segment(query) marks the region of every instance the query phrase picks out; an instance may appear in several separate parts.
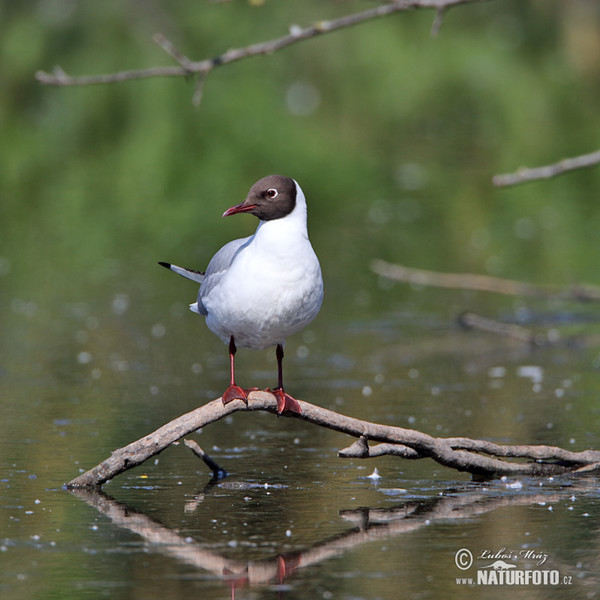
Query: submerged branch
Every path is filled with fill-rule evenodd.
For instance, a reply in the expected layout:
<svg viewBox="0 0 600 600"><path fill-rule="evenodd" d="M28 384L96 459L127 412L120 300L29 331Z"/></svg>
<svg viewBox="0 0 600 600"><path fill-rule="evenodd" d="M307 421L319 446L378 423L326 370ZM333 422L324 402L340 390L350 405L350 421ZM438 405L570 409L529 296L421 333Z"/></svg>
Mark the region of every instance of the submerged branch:
<svg viewBox="0 0 600 600"><path fill-rule="evenodd" d="M227 477L228 475L227 471L218 465L194 440L184 439L184 445L190 449L197 457L201 459L212 472L214 479L219 479Z"/></svg>
<svg viewBox="0 0 600 600"><path fill-rule="evenodd" d="M534 346L543 346L551 343L549 334L540 334L519 325L506 323L467 311L458 316L457 322L466 329L474 329L514 340ZM557 336L552 342L556 341L560 338Z"/></svg>
<svg viewBox="0 0 600 600"><path fill-rule="evenodd" d="M472 474L476 479L488 479L506 475L546 476L569 472L600 462L600 451L573 452L550 446L504 446L485 441L462 438L437 438L415 430L378 424L346 416L304 401L299 401L302 413L283 413L288 417L296 418L358 438L358 442L339 452L342 457L368 458L388 454L414 459L430 458L444 466ZM249 394L248 406L241 401L234 401L224 405L218 398L170 422L148 435L114 452L100 464L77 477L67 484L68 488L99 486L121 473L142 463L190 433L235 412L264 411L277 415L277 400L270 392L256 391ZM530 459L526 462L505 460L508 458ZM370 442L381 442L370 448Z"/></svg>
<svg viewBox="0 0 600 600"><path fill-rule="evenodd" d="M600 287L588 285L559 286L539 285L508 279L485 275L469 273L445 273L409 267L402 265L379 260L372 261L371 268L375 273L393 280L417 285L459 289L465 289L497 293L508 295L547 298L568 299L582 301L600 301Z"/></svg>

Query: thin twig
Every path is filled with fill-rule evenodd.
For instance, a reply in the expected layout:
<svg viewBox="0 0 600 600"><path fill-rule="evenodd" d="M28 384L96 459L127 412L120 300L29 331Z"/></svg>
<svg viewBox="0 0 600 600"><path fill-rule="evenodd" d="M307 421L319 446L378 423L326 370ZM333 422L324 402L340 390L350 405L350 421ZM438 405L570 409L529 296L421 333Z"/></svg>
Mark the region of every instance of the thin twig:
<svg viewBox="0 0 600 600"><path fill-rule="evenodd" d="M503 187L515 185L537 180L551 178L571 171L596 165L600 163L600 150L591 153L565 159L553 164L535 168L530 168L522 167L513 173L507 174L495 175L492 180L494 185L498 187Z"/></svg>
<svg viewBox="0 0 600 600"><path fill-rule="evenodd" d="M467 311L458 316L457 320L460 325L467 329L474 329L490 333L511 339L534 346L542 346L550 343L547 335L540 334L519 325L505 323Z"/></svg>
<svg viewBox="0 0 600 600"><path fill-rule="evenodd" d="M215 479L221 479L227 477L228 475L227 471L221 467L193 440L185 439L184 444L198 457L205 463L212 472Z"/></svg>
<svg viewBox="0 0 600 600"><path fill-rule="evenodd" d="M187 76L193 73L207 75L213 68L255 56L270 54L299 42L325 34L399 12L421 9L434 9L438 11L463 4L487 1L485 0L396 0L368 10L331 20L324 20L307 27L292 26L288 35L236 49L229 50L214 58L197 61L191 61L180 52L161 34L155 35L155 40L173 58L178 62L180 66L159 67L122 71L116 73L86 76L69 76L60 67L56 67L52 73L41 71L36 72L36 78L41 84L60 86L82 86L113 83L157 77L174 77Z"/></svg>
<svg viewBox="0 0 600 600"><path fill-rule="evenodd" d="M372 262L371 269L376 273L392 280L409 283L417 285L459 289L466 289L498 293L507 295L546 298L569 299L583 301L600 301L600 287L588 285L579 285L563 287L539 285L485 275L468 273L446 273L414 268L377 259Z"/></svg>
<svg viewBox="0 0 600 600"><path fill-rule="evenodd" d="M174 44L163 35L158 33L153 36L153 40L159 45L177 62L185 69L191 72L190 70L192 63L189 58L182 54L174 45Z"/></svg>
<svg viewBox="0 0 600 600"><path fill-rule="evenodd" d="M204 85L206 78L207 73L201 73L197 75L197 78L192 101L193 106L197 107L200 106L203 95Z"/></svg>
<svg viewBox="0 0 600 600"><path fill-rule="evenodd" d="M385 454L394 454L410 458L430 458L442 465L463 472L468 472L478 479L487 479L505 475L545 476L575 471L582 467L600 462L600 451L573 452L550 446L502 446L483 441L466 438L437 438L415 430L378 424L346 416L304 401L299 401L302 413L284 413L284 416L302 419L312 424L331 429L358 438L362 438L362 457L367 458ZM221 399L214 400L168 423L152 433L116 451L99 465L77 477L67 484L68 488L99 486L115 476L146 461L186 435L234 412L259 410L277 414L277 399L270 392L257 391L250 393L247 405L240 400L223 405ZM381 442L386 445L369 454L368 446L372 442ZM507 457L530 458L529 462L503 460ZM349 456L347 448L341 455Z"/></svg>
<svg viewBox="0 0 600 600"><path fill-rule="evenodd" d="M446 13L444 12L446 11L445 7L440 7L436 10L434 20L432 24L430 35L433 37L437 37L439 34Z"/></svg>

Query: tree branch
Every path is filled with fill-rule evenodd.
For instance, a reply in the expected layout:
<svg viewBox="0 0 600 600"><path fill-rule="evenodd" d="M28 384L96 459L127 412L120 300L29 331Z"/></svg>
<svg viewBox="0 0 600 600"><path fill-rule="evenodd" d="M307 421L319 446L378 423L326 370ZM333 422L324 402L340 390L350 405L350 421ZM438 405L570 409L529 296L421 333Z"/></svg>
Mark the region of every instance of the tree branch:
<svg viewBox="0 0 600 600"><path fill-rule="evenodd" d="M253 44L237 49L231 49L213 58L193 62L176 49L174 45L161 34L154 35L154 39L172 58L178 62L179 66L152 67L143 69L122 71L116 73L86 76L68 76L61 67L56 67L52 73L41 71L36 72L36 80L42 84L58 86L85 86L159 77L184 77L194 74L203 79L216 67L256 56L270 54L302 41L392 14L417 9L436 9L436 17L432 31L436 34L441 23L441 16L446 9L463 4L487 1L485 0L396 0L381 5L377 7L331 20L320 21L313 25L303 28L295 25L291 26L287 35L271 40ZM199 102L201 86L195 91L195 102Z"/></svg>
<svg viewBox="0 0 600 600"><path fill-rule="evenodd" d="M197 457L201 459L212 472L214 479L219 479L227 477L228 475L227 471L218 465L194 440L184 439L184 445L190 449Z"/></svg>
<svg viewBox="0 0 600 600"><path fill-rule="evenodd" d="M461 438L436 438L419 431L369 422L346 416L304 401L299 401L302 414L288 413L283 416L299 418L312 424L328 428L360 439L358 446L340 451L340 456L370 457L391 454L413 459L430 458L444 466L472 474L476 479L488 479L505 475L545 476L574 471L580 468L600 462L600 451L573 452L550 446L503 446L484 441ZM174 420L148 435L116 451L99 465L77 477L67 484L68 488L99 486L120 473L140 464L188 434L232 413L260 410L277 414L277 402L275 396L267 391L251 392L247 405L240 401L231 402L225 405L218 398ZM532 459L528 462L516 462L503 460L507 458ZM386 445L369 448L369 442L381 442Z"/></svg>
<svg viewBox="0 0 600 600"><path fill-rule="evenodd" d="M506 323L467 311L459 315L457 319L458 323L463 327L467 329L474 329L487 332L533 346L543 346L558 341L558 337L550 339L548 335L537 333L519 325Z"/></svg>
<svg viewBox="0 0 600 600"><path fill-rule="evenodd" d="M433 286L446 288L463 289L491 292L509 295L548 298L569 299L583 301L600 301L600 287L588 285L579 285L563 287L539 285L485 275L468 273L446 273L414 268L377 259L371 263L371 269L376 273L392 280L425 286Z"/></svg>
<svg viewBox="0 0 600 600"><path fill-rule="evenodd" d="M550 165L534 168L530 168L522 167L513 173L507 174L495 175L492 180L494 185L498 187L505 187L524 183L537 180L551 178L571 171L596 165L600 163L600 150L588 154L580 155L576 157L564 159L556 163Z"/></svg>

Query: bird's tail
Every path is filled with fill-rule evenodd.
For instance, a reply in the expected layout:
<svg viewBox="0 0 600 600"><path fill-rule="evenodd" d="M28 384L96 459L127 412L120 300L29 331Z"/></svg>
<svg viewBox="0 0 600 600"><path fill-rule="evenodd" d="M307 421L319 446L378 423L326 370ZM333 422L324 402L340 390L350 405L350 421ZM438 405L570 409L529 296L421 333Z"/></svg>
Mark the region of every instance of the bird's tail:
<svg viewBox="0 0 600 600"><path fill-rule="evenodd" d="M199 271L194 270L185 268L166 262L159 262L158 264L186 278L194 281L201 284L204 278L204 273Z"/></svg>

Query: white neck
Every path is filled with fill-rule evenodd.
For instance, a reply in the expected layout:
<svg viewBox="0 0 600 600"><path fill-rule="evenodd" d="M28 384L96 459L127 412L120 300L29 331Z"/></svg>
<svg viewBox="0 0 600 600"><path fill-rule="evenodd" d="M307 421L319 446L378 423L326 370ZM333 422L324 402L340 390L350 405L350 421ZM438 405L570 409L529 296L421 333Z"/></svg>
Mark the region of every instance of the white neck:
<svg viewBox="0 0 600 600"><path fill-rule="evenodd" d="M307 226L307 206L304 194L298 183L294 181L296 188L296 201L295 206L292 212L283 218L266 221L261 220L254 235L255 241L260 244L269 244L273 243L282 244L288 243L300 239L308 239Z"/></svg>

